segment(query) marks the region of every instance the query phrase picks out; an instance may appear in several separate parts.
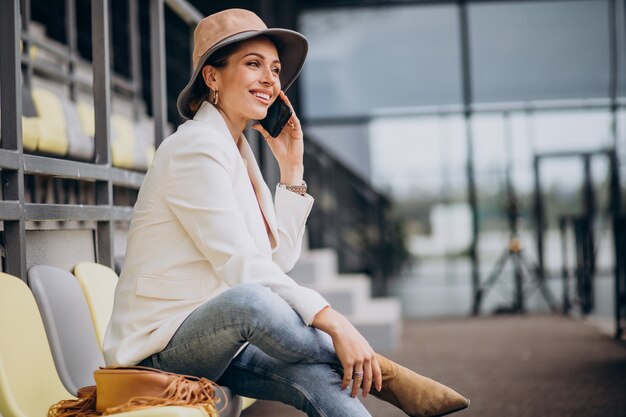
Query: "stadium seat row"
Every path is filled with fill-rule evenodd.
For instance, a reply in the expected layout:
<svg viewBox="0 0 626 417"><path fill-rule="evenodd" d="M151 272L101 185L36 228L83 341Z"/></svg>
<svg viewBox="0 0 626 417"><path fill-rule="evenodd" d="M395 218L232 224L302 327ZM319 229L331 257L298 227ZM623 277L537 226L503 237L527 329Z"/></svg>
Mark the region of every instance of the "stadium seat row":
<svg viewBox="0 0 626 417"><path fill-rule="evenodd" d="M51 85L34 85L32 89L23 87L23 112L22 123L24 152L36 152L80 160L91 161L94 155L95 118L93 105L83 100L71 101L62 90ZM152 120L145 118L136 121L121 112L113 112L111 116L111 162L114 167L144 171L150 166L155 151Z"/></svg>
<svg viewBox="0 0 626 417"><path fill-rule="evenodd" d="M93 371L104 364L101 348L103 336L112 310L114 289L117 281L115 272L102 265L82 261L74 269L74 273L47 265L35 265L28 271L28 286L19 278L0 272L0 341L0 415L7 417L33 417L46 415L48 408L57 401L72 398L80 387L94 384ZM170 406L139 410L116 414L121 417L209 417L202 409ZM221 417L238 417L242 408L242 400L224 386L222 391L217 392Z"/></svg>

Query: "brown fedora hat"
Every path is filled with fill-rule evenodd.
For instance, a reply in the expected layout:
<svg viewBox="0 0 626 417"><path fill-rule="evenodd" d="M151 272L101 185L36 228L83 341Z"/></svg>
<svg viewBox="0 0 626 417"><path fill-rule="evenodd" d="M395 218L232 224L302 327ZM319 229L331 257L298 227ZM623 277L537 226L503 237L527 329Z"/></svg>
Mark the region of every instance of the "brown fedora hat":
<svg viewBox="0 0 626 417"><path fill-rule="evenodd" d="M190 80L178 96L177 105L178 110L183 118L190 119L194 117L194 112L190 107L191 102L194 98L195 92L200 91L204 83L201 73L205 63L216 51L225 46L262 35L269 37L275 44L278 50L281 62L280 80L282 89L286 91L300 73L308 50L308 43L305 37L297 32L285 29L275 28L268 28L258 16L249 10L241 9L229 9L207 16L199 22L194 32L194 40L193 61L194 71Z"/></svg>

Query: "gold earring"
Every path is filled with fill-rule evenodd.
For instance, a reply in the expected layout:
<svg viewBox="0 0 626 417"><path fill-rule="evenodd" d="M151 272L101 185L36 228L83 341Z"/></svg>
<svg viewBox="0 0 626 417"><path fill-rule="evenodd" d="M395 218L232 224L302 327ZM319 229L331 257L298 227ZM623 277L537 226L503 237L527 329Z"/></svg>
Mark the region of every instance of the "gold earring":
<svg viewBox="0 0 626 417"><path fill-rule="evenodd" d="M214 92L214 94L213 105L217 105L219 100L219 93L216 89Z"/></svg>

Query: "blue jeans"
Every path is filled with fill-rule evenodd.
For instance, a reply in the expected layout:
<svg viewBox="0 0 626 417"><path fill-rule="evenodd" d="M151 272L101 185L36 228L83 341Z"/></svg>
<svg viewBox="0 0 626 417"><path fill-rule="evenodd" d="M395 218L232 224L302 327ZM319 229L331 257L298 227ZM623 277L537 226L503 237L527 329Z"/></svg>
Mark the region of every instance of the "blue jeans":
<svg viewBox="0 0 626 417"><path fill-rule="evenodd" d="M343 371L329 336L325 333L305 325L301 318L282 298L265 287L255 284L241 284L230 289L200 306L184 321L164 350L145 359L139 365L153 367L166 371L208 378L230 388L234 393L251 398L280 401L306 412L308 416L358 417L371 416L358 399L351 397L349 388L342 391L340 387ZM246 342L250 342L238 355L237 352Z"/></svg>

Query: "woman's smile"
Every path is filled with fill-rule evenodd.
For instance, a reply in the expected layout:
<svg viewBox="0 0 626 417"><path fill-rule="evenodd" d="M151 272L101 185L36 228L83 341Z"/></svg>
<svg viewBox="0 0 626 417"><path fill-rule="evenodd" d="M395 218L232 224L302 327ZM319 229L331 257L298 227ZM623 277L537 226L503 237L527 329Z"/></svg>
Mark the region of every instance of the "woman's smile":
<svg viewBox="0 0 626 417"><path fill-rule="evenodd" d="M272 97L272 91L263 90L257 89L253 90L249 92L259 101L264 104L265 104L269 105Z"/></svg>

